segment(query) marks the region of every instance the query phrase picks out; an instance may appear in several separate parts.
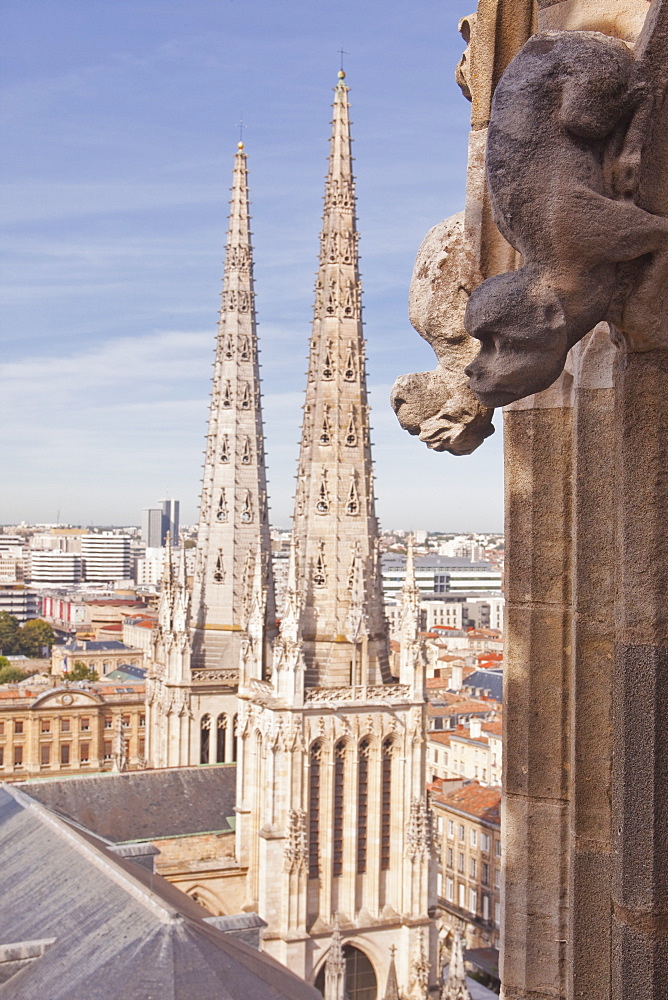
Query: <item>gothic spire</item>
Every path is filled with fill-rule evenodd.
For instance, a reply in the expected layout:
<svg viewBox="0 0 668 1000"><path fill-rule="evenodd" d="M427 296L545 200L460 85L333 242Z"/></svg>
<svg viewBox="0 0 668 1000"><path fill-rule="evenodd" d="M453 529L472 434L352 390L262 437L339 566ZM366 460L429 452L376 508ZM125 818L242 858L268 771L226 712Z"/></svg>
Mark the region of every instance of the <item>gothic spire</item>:
<svg viewBox="0 0 668 1000"><path fill-rule="evenodd" d="M202 487L193 600L193 668L238 668L241 638L247 627L255 555L260 559L266 590L266 616L268 636L273 632L275 617L266 488L266 479L253 278L252 248L250 235L246 156L241 141L234 159L233 183L219 325Z"/></svg>
<svg viewBox="0 0 668 1000"><path fill-rule="evenodd" d="M462 938L458 932L454 932L451 954L448 970L448 979L443 985L441 991L441 1000L471 1000L471 996L466 983Z"/></svg>
<svg viewBox="0 0 668 1000"><path fill-rule="evenodd" d="M396 948L392 944L390 951L391 955L391 959L389 968L384 1000L401 1000L398 986L395 959Z"/></svg>
<svg viewBox="0 0 668 1000"><path fill-rule="evenodd" d="M377 551L378 529L375 513L365 363L365 347L362 329L354 187L348 109L348 90L341 70L335 92L318 275L298 473L294 528L302 564L303 607L301 627L308 686L334 686L353 683L379 683L389 680L386 633ZM364 607L364 630L353 638L350 627L352 603Z"/></svg>
<svg viewBox="0 0 668 1000"><path fill-rule="evenodd" d="M420 594L416 579L414 551L414 537L412 533L408 535L405 577L401 597L399 641L400 648L399 678L401 683L411 685L416 693L424 688L425 678L425 670L424 644L420 637L421 615Z"/></svg>

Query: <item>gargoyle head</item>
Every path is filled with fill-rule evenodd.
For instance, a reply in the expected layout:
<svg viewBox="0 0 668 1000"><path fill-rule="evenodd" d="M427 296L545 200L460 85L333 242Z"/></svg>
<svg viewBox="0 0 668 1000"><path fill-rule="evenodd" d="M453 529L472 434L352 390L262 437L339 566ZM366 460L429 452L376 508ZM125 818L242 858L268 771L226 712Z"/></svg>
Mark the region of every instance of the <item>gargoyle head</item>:
<svg viewBox="0 0 668 1000"><path fill-rule="evenodd" d="M452 386L452 375L449 381L445 380L441 371L437 369L431 372L414 373L401 376L395 382L391 392L391 404L402 427L410 433L419 437L430 449L441 452L446 451L456 455L466 455L471 453L495 430L491 423L492 410L480 405L464 382L454 390Z"/></svg>
<svg viewBox="0 0 668 1000"><path fill-rule="evenodd" d="M480 354L465 368L473 394L486 407L499 407L546 389L556 380L563 370L570 344L567 333L567 318L560 300L553 290L523 267L518 271L496 276L487 280L473 292L467 305L464 322L467 331L481 342Z"/></svg>

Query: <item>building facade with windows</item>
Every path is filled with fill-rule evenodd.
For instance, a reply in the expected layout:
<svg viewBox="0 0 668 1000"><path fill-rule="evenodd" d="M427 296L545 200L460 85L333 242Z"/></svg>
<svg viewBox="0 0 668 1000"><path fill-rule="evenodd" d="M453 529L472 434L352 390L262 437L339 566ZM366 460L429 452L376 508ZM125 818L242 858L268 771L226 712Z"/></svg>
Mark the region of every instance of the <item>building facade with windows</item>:
<svg viewBox="0 0 668 1000"><path fill-rule="evenodd" d="M94 670L102 677L123 666L144 668L144 650L130 647L117 640L102 641L82 640L72 640L63 645L53 645L51 653L51 672L56 677L66 677L76 662L81 662L90 669Z"/></svg>
<svg viewBox="0 0 668 1000"><path fill-rule="evenodd" d="M0 775L3 780L16 780L31 776L82 773L113 769L118 770L137 769L145 766L145 686L141 684L114 685L64 686L46 690L32 689L23 685L5 685L0 696Z"/></svg>
<svg viewBox="0 0 668 1000"><path fill-rule="evenodd" d="M431 801L435 817L439 849L439 866L437 880L438 904L442 912L442 922L445 927L461 934L469 948L498 948L501 922L501 791L500 787L485 787L473 780L454 790L449 790L439 782L433 782Z"/></svg>
<svg viewBox="0 0 668 1000"><path fill-rule="evenodd" d="M458 778L479 781L481 785L500 786L502 777L502 722L498 720L486 720L472 718L467 726L460 726L449 732L430 732L428 740L427 759L427 770L431 780Z"/></svg>
<svg viewBox="0 0 668 1000"><path fill-rule="evenodd" d="M85 577L86 581L110 583L121 580L128 580L131 576L131 539L129 535L104 532L103 533L83 535L81 539L81 553L83 560Z"/></svg>

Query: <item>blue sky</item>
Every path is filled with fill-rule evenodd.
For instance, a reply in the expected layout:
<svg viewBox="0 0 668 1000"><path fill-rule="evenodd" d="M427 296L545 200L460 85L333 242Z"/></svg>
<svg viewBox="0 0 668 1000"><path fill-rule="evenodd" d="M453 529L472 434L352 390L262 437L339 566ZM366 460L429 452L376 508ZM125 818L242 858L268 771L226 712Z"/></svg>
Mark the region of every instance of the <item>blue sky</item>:
<svg viewBox="0 0 668 1000"><path fill-rule="evenodd" d="M139 523L140 511L168 493L181 499L184 521L195 521L221 278L232 162L241 117L249 161L272 522L287 527L290 519L333 88L343 45L353 128L378 508L383 526L455 530L499 530L502 525L501 431L469 458L435 454L401 430L388 404L389 389L397 374L433 367L433 354L408 325L406 298L415 253L428 228L463 207L469 107L454 83L454 68L463 47L456 22L475 6L473 0L337 0L3 0L0 16L2 75L2 353L0 357L0 523L62 520L77 523Z"/></svg>

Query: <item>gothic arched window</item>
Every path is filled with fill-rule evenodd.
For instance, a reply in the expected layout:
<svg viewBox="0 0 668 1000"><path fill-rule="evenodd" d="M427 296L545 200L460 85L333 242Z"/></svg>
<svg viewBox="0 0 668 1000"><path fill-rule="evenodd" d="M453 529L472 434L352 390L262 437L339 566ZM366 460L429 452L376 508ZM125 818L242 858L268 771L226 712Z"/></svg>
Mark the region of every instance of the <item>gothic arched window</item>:
<svg viewBox="0 0 668 1000"><path fill-rule="evenodd" d="M227 521L227 510L225 494L225 490L221 489L218 505L216 513L216 518L219 522L223 522Z"/></svg>
<svg viewBox="0 0 668 1000"><path fill-rule="evenodd" d="M345 944L342 949L345 963L345 995L348 1000L375 1000L378 995L378 984L376 975L372 964L366 955L353 945ZM315 980L314 986L324 995L325 988L326 960L322 965Z"/></svg>
<svg viewBox="0 0 668 1000"><path fill-rule="evenodd" d="M216 759L217 764L225 761L225 751L227 724L227 716L224 714L220 714L217 719Z"/></svg>
<svg viewBox="0 0 668 1000"><path fill-rule="evenodd" d="M251 405L251 392L249 384L245 383L242 395L241 402L241 409L250 409Z"/></svg>
<svg viewBox="0 0 668 1000"><path fill-rule="evenodd" d="M326 311L328 315L334 315L336 310L337 300L337 290L335 281L333 279L330 284L330 288L327 300Z"/></svg>
<svg viewBox="0 0 668 1000"><path fill-rule="evenodd" d="M349 381L354 380L356 376L355 353L354 345L350 343L346 364L344 371L344 378Z"/></svg>
<svg viewBox="0 0 668 1000"><path fill-rule="evenodd" d="M343 830L344 808L344 780L345 758L345 743L341 741L335 746L334 753L334 802L333 825L333 864L332 873L335 878L343 874Z"/></svg>
<svg viewBox="0 0 668 1000"><path fill-rule="evenodd" d="M369 752L370 747L369 742L367 738L359 743L358 758L358 785L357 808L357 874L366 872L367 861L368 810Z"/></svg>
<svg viewBox="0 0 668 1000"><path fill-rule="evenodd" d="M224 571L223 554L219 548L213 576L214 581L218 583L224 582L225 575Z"/></svg>
<svg viewBox="0 0 668 1000"><path fill-rule="evenodd" d="M232 401L231 385L229 381L226 381L223 397L223 407L227 408L231 407Z"/></svg>
<svg viewBox="0 0 668 1000"><path fill-rule="evenodd" d="M360 508L358 495L355 480L353 475L346 504L346 514L351 515L358 515Z"/></svg>
<svg viewBox="0 0 668 1000"><path fill-rule="evenodd" d="M229 441L228 436L226 433L222 438L220 454L220 459L221 463L229 463Z"/></svg>
<svg viewBox="0 0 668 1000"><path fill-rule="evenodd" d="M249 360L250 356L250 345L248 336L243 335L240 340L240 354L241 360Z"/></svg>
<svg viewBox="0 0 668 1000"><path fill-rule="evenodd" d="M391 738L383 741L381 759L381 826L380 849L380 865L382 871L390 868L390 858L391 806L392 760L393 743Z"/></svg>
<svg viewBox="0 0 668 1000"><path fill-rule="evenodd" d="M316 743L311 747L310 754L309 785L309 831L308 854L309 878L319 878L319 872L320 797L320 774L322 747L320 743Z"/></svg>
<svg viewBox="0 0 668 1000"><path fill-rule="evenodd" d="M329 445L331 442L331 427L329 417L329 407L325 406L319 442L322 445Z"/></svg>
<svg viewBox="0 0 668 1000"><path fill-rule="evenodd" d="M322 587L326 586L326 569L324 555L324 543L321 543L313 574L313 581L315 586Z"/></svg>
<svg viewBox="0 0 668 1000"><path fill-rule="evenodd" d="M200 764L208 764L210 757L210 740L211 716L207 714L202 717L200 725Z"/></svg>
<svg viewBox="0 0 668 1000"><path fill-rule="evenodd" d="M247 489L241 514L241 521L244 523L251 523L253 516L252 499L250 491Z"/></svg>
<svg viewBox="0 0 668 1000"><path fill-rule="evenodd" d="M322 373L323 378L330 381L334 375L334 367L332 341L327 342L327 348L324 361Z"/></svg>
<svg viewBox="0 0 668 1000"><path fill-rule="evenodd" d="M242 464L247 464L247 465L251 463L251 456L252 456L250 439L247 437L245 441L244 446L242 453L241 460Z"/></svg>
<svg viewBox="0 0 668 1000"><path fill-rule="evenodd" d="M342 259L344 263L351 263L353 250L355 243L355 234L349 230L346 235Z"/></svg>
<svg viewBox="0 0 668 1000"><path fill-rule="evenodd" d="M225 341L225 357L230 360L233 356L233 339L231 334L228 334Z"/></svg>
<svg viewBox="0 0 668 1000"><path fill-rule="evenodd" d="M355 412L353 407L351 407L350 415L348 425L346 432L345 442L347 446L354 446L357 442L357 433L355 419Z"/></svg>
<svg viewBox="0 0 668 1000"><path fill-rule="evenodd" d="M322 480L318 492L318 498L316 504L316 512L320 514L325 514L329 512L329 498L326 480L326 471L323 470Z"/></svg>

